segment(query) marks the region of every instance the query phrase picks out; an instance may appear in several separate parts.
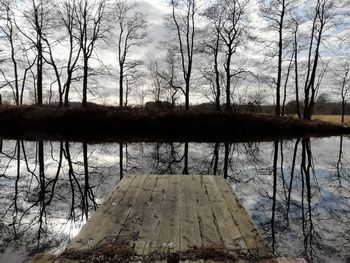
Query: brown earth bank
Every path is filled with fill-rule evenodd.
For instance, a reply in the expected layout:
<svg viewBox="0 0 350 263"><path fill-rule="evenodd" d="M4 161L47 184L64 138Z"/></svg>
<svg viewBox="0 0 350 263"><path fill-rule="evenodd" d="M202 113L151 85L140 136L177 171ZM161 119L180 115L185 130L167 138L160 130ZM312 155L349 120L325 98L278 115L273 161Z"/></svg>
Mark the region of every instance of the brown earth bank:
<svg viewBox="0 0 350 263"><path fill-rule="evenodd" d="M195 110L186 111L179 109L172 110L164 109L125 108L93 105L85 107L74 107L40 106L35 105L31 106L0 106L0 137L11 139L46 140L63 140L96 142L119 141L191 141L195 142L244 141L286 139L297 137L324 136L350 134L350 127L319 121L304 121L289 117L277 117L265 114L243 114L228 112L219 112Z"/></svg>

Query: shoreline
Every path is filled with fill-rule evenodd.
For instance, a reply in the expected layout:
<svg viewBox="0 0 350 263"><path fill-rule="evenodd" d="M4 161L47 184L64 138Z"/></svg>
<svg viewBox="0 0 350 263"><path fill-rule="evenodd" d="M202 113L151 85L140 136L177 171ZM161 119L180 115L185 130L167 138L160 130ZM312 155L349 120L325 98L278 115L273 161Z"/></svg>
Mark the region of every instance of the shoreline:
<svg viewBox="0 0 350 263"><path fill-rule="evenodd" d="M314 120L310 121L299 120L291 117L276 117L272 115L260 114L236 114L224 112L201 111L195 110L186 111L178 109L170 110L159 110L139 108L124 108L105 106L71 107L44 106L32 105L30 106L0 106L0 137L6 139L47 140L61 140L96 142L116 142L121 141L125 142L142 141L148 142L176 141L207 142L230 141L244 141L290 139L298 137L319 137L337 135L350 134L350 126Z"/></svg>

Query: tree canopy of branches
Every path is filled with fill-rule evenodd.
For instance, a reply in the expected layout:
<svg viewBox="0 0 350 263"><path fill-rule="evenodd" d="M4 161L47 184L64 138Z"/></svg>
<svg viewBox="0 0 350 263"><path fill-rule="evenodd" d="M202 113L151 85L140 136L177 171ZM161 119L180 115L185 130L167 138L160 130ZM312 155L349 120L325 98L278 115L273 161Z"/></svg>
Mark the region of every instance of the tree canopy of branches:
<svg viewBox="0 0 350 263"><path fill-rule="evenodd" d="M225 54L224 68L225 74L226 110L231 110L232 107L231 102L231 79L235 76L240 73L232 69L232 64L233 56L239 46L242 42L244 36L247 35L248 27L245 15L246 10L250 0L218 0L208 7L204 14L214 27L215 37L207 46L211 49L214 56L214 67L217 98L216 99L216 108L219 109L220 97L220 75L218 67L218 58L220 47L224 50Z"/></svg>
<svg viewBox="0 0 350 263"><path fill-rule="evenodd" d="M336 69L334 73L336 81L337 89L338 90L340 94L342 107L341 116L341 122L344 123L345 109L346 104L347 102L348 96L350 89L350 60L348 59L343 59L337 69Z"/></svg>
<svg viewBox="0 0 350 263"><path fill-rule="evenodd" d="M148 23L144 14L135 10L136 6L137 7L135 3L131 3L127 0L118 0L115 5L114 12L114 18L118 32L117 33L117 51L119 71L119 106L124 106L124 83L125 75L136 68L141 64L141 60L129 60L130 53L133 47L138 47L145 43L145 39L147 35Z"/></svg>
<svg viewBox="0 0 350 263"><path fill-rule="evenodd" d="M170 5L172 10L170 19L171 23L171 27L174 31L176 35L177 40L177 44L179 51L181 59L181 69L186 88L182 89L185 97L185 107L187 111L189 109L190 99L190 86L193 67L193 61L195 50L195 44L196 26L195 19L197 10L198 12L197 1L195 0L171 0Z"/></svg>
<svg viewBox="0 0 350 263"><path fill-rule="evenodd" d="M181 91L184 95L185 91L182 86L182 83L176 71L176 66L178 62L176 53L173 49L168 49L164 58L163 59L151 60L149 63L149 70L152 78L153 84L153 91L154 97L157 102L160 102L162 96L166 101L170 102L172 107L174 107L178 96L178 92Z"/></svg>
<svg viewBox="0 0 350 263"><path fill-rule="evenodd" d="M105 36L106 32L108 32L108 28L103 27L103 21L105 17L105 13L106 1L104 0L95 1L89 0L77 0L77 6L75 9L75 16L78 29L78 35L76 36L79 42L81 50L83 57L83 74L82 101L82 105L85 106L87 105L88 77L89 75L89 61L93 53L98 41Z"/></svg>
<svg viewBox="0 0 350 263"><path fill-rule="evenodd" d="M323 38L325 33L332 25L331 21L334 17L334 9L335 3L331 0L317 0L314 9L312 16L312 25L309 44L308 48L307 71L304 88L304 109L303 118L309 120L310 120L312 115L317 93L319 86L317 83L317 72L319 64L320 54L320 50Z"/></svg>
<svg viewBox="0 0 350 263"><path fill-rule="evenodd" d="M292 4L296 1L294 0L273 0L268 2L268 4L263 6L262 10L264 17L266 17L269 22L269 27L274 31L278 33L278 40L272 42L275 42L278 48L277 55L278 59L277 66L277 80L275 80L276 88L276 100L275 115L279 116L281 113L281 97L282 75L282 69L284 53L285 44L284 33L286 31L285 27L287 16L289 15L292 8Z"/></svg>
<svg viewBox="0 0 350 263"><path fill-rule="evenodd" d="M49 14L49 0L28 0L29 10L23 11L22 16L23 14L24 23L29 26L23 28L17 24L17 28L21 33L29 42L31 46L31 49L35 55L36 65L36 76L35 80L36 84L36 104L43 104L43 85L44 63L44 53L46 48L47 40L46 40L51 20Z"/></svg>

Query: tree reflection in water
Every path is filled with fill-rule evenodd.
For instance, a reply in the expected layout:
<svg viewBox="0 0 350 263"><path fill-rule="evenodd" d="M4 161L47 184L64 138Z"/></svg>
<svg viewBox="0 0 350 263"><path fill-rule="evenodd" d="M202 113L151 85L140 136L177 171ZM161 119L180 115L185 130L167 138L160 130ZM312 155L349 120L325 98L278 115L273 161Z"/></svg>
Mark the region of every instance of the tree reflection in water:
<svg viewBox="0 0 350 263"><path fill-rule="evenodd" d="M272 187L272 196L266 195L271 199L271 216L270 227L268 227L268 217L264 219L262 226L264 234L268 239L274 252L278 255L294 255L306 257L309 262L330 262L331 259L337 262L346 262L348 255L343 252L349 250L349 236L345 236L339 237L339 234L345 232L349 233L350 226L346 226L342 221L349 217L350 193L336 193L332 185L328 185L327 177L332 173L332 167L325 167L321 159L315 160L312 150L310 139L296 139L292 152L287 147L278 149L278 144L282 145L284 142L274 142L272 173L273 180ZM283 156L285 152L291 157L288 162L283 162ZM340 212L339 202L346 202L346 208ZM337 157L335 153L327 152L326 159ZM285 174L289 173L289 183L285 185ZM315 167L315 161L321 161L320 165ZM349 188L349 180L345 183ZM327 148L320 147L323 151ZM344 169L349 171L349 167ZM282 161L278 162L279 157Z"/></svg>
<svg viewBox="0 0 350 263"><path fill-rule="evenodd" d="M55 247L65 240L69 239L69 229L77 227L88 219L89 211L97 209L97 202L95 194L97 188L102 181L98 179L91 183L91 179L100 174L97 167L93 167L89 157L93 151L89 152L87 144L83 143L82 150L74 146L74 155L72 159L70 146L69 142L53 143L36 142L10 141L7 144L0 158L0 167L2 176L5 180L0 181L1 193L0 197L2 208L0 212L0 217L2 222L0 246L3 251L7 248L14 250L24 248L32 254ZM88 168L93 169L91 173Z"/></svg>
<svg viewBox="0 0 350 263"><path fill-rule="evenodd" d="M311 262L328 262L330 258L338 258L340 262L346 262L350 248L350 178L348 158L350 149L350 139L341 137L339 143L337 138L311 139L299 139L288 141L238 143L186 143L136 143L94 144L62 142L56 143L44 142L2 141L2 149L0 153L0 219L0 253L9 248L15 249L24 248L31 253L47 250L65 243L72 237L123 176L130 174L176 174L215 175L227 178L256 223L275 254L282 256L304 256ZM31 237L36 237L34 243Z"/></svg>

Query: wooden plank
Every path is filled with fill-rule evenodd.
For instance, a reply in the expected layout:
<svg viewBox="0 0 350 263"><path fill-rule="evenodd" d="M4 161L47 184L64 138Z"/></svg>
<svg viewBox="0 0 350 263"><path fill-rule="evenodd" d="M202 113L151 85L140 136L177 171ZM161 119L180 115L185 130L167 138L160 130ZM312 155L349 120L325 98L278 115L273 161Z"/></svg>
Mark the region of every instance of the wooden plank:
<svg viewBox="0 0 350 263"><path fill-rule="evenodd" d="M136 199L140 189L146 177L126 176L121 181L117 188L109 199L101 207L99 212L96 212L89 222L85 225L73 242L66 248L71 249L87 249L96 247L105 240L113 240L118 234L122 226L121 223L124 222L129 213L132 206Z"/></svg>
<svg viewBox="0 0 350 263"><path fill-rule="evenodd" d="M217 263L220 261L214 260L205 260L201 259L199 260L180 260L180 263ZM236 263L252 263L250 262L249 262L241 260L237 260L233 262ZM260 262L258 263L262 263L264 262ZM229 261L224 261L227 262Z"/></svg>
<svg viewBox="0 0 350 263"><path fill-rule="evenodd" d="M174 251L179 250L180 245L180 235L179 237L180 229L180 176L175 176L169 176L167 189L166 192L166 197L165 204L163 208L162 220L161 222L159 235L158 242L158 247L162 247L165 244L169 244L174 243Z"/></svg>
<svg viewBox="0 0 350 263"><path fill-rule="evenodd" d="M308 262L304 259L300 258L274 258L270 259L266 259L261 262L262 263L306 263Z"/></svg>
<svg viewBox="0 0 350 263"><path fill-rule="evenodd" d="M247 247L237 225L234 221L228 207L226 202L217 183L217 177L209 176L204 176L203 180L210 199L212 208L214 212L214 216L216 221L219 228L219 232L226 248L233 249L246 249Z"/></svg>
<svg viewBox="0 0 350 263"><path fill-rule="evenodd" d="M118 204L121 199L125 194L130 184L134 180L135 176L127 176L121 180L118 184L116 188L104 202L97 210L93 215L92 219L90 219L88 223L84 225L77 236L69 243L67 248L72 249L79 249L88 243L89 238L88 233L91 233L91 229L90 225L92 220L96 221L97 220L101 220L101 228L104 222L110 220L106 214L108 214L108 207L114 204ZM99 226L97 226L97 230L99 230Z"/></svg>
<svg viewBox="0 0 350 263"><path fill-rule="evenodd" d="M219 227L216 219L214 215L213 207L210 205L211 203L206 186L203 180L203 176L191 176L192 181L193 181L191 185L192 189L191 191L193 196L192 198L196 201L197 205L196 204L201 237L203 247L208 247L217 245L221 247L225 244L224 243L219 231Z"/></svg>
<svg viewBox="0 0 350 263"><path fill-rule="evenodd" d="M193 184L193 180L191 176L187 176L183 175L180 180L180 189L181 187L180 196L180 250L184 251L194 245L200 247L202 246L201 236L198 218L197 208L197 204L193 197L192 190L194 186Z"/></svg>
<svg viewBox="0 0 350 263"><path fill-rule="evenodd" d="M130 244L138 239L140 230L141 230L144 221L145 215L147 211L150 206L150 202L152 197L152 193L156 185L157 180L155 176L146 176L145 180L137 197L135 202L131 208L129 213L127 217L123 223L117 237L117 241L123 242L123 240L127 240Z"/></svg>
<svg viewBox="0 0 350 263"><path fill-rule="evenodd" d="M275 259L277 263L305 263L308 262L304 259L299 258L295 259L291 258L277 258Z"/></svg>
<svg viewBox="0 0 350 263"><path fill-rule="evenodd" d="M215 179L220 188L220 193L224 198L228 206L228 210L231 214L235 224L238 228L246 244L248 249L254 250L258 251L260 256L264 257L265 256L271 255L271 251L266 245L256 226L255 225L247 212L242 206L239 201L237 197L234 193L231 187L224 178L219 178L219 177Z"/></svg>
<svg viewBox="0 0 350 263"><path fill-rule="evenodd" d="M149 203L150 207L146 212L143 225L140 231L139 237L135 244L135 250L137 254L143 255L148 254L153 251L158 249L158 241L160 226L161 218L163 210L164 203L166 198L166 194L168 182L168 176L156 176L156 185L154 189Z"/></svg>

